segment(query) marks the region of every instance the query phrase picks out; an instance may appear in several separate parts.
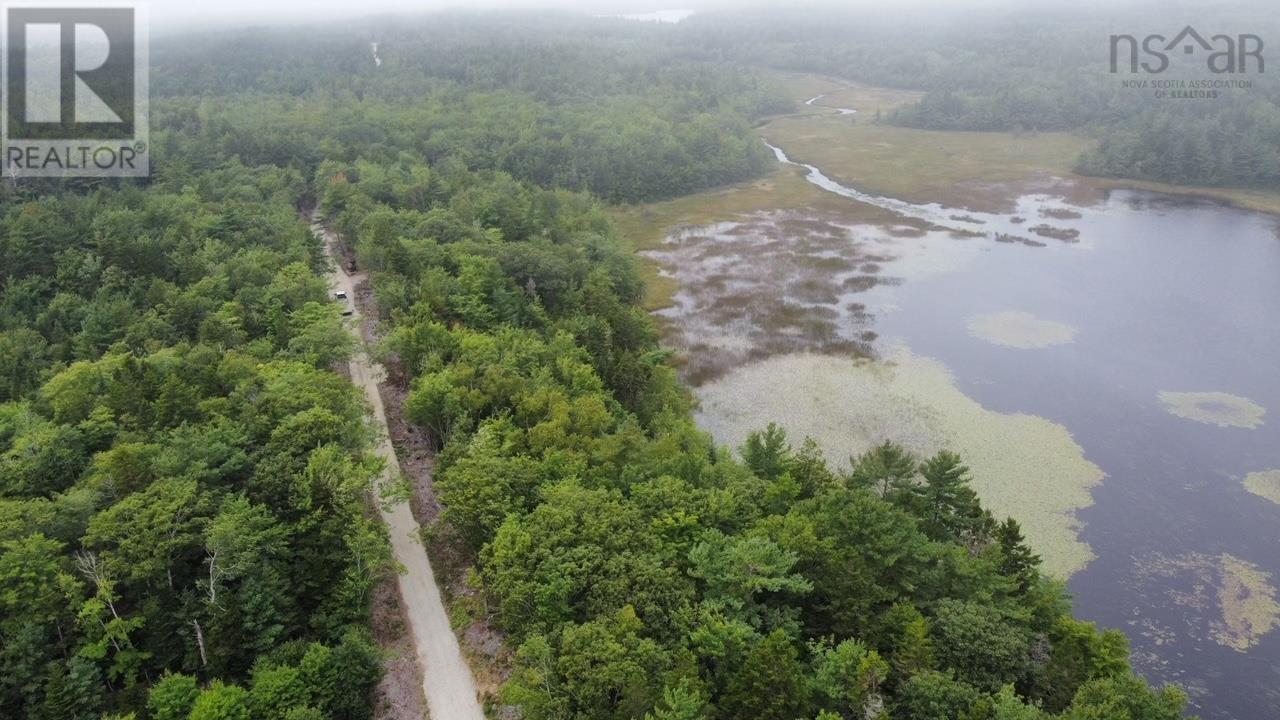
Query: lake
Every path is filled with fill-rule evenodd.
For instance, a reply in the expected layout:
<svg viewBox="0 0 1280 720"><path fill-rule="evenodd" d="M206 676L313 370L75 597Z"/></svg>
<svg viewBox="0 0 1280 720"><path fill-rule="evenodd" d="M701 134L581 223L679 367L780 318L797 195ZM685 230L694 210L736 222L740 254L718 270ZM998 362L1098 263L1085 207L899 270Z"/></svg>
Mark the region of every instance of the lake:
<svg viewBox="0 0 1280 720"><path fill-rule="evenodd" d="M796 441L811 434L836 464L884 438L894 438L923 453L950 446L967 457L983 500L997 513L1017 516L1051 571L1068 579L1079 617L1127 631L1137 668L1153 681L1180 682L1191 694L1194 711L1208 718L1261 720L1280 716L1280 475L1280 395L1280 225L1277 218L1196 200L1132 191L1112 191L1100 202L1078 206L1047 193L1021 196L1010 213L978 213L871 196L828 179L818 168L804 166L809 180L822 189L900 213L903 225L859 224L828 213L762 212L705 228L681 228L653 256L680 285L674 306L663 311L668 343L687 352L683 371L700 401L699 422L723 442L738 445L746 433L778 418Z"/></svg>

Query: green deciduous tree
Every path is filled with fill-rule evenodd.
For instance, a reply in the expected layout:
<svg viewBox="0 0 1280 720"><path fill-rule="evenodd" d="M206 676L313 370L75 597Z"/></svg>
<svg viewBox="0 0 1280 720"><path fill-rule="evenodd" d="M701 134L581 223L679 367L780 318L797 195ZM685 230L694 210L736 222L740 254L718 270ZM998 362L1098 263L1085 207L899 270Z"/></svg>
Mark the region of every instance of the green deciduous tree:
<svg viewBox="0 0 1280 720"><path fill-rule="evenodd" d="M188 720L253 720L247 692L238 686L225 684L216 680L210 687L200 692L193 704Z"/></svg>
<svg viewBox="0 0 1280 720"><path fill-rule="evenodd" d="M882 704L881 686L889 675L890 666L873 650L868 650L862 643L852 640L846 640L834 645L829 641L814 644L811 650L814 665L813 674L814 688L826 707L844 717L875 717L875 708Z"/></svg>
<svg viewBox="0 0 1280 720"><path fill-rule="evenodd" d="M147 708L154 720L186 720L200 692L195 678L187 675L166 672L151 687L148 694Z"/></svg>
<svg viewBox="0 0 1280 720"><path fill-rule="evenodd" d="M948 674L930 670L916 674L904 683L899 691L897 701L894 706L893 717L903 720L958 720L964 717L979 700L981 695L974 687L954 679Z"/></svg>
<svg viewBox="0 0 1280 720"><path fill-rule="evenodd" d="M978 688L991 692L997 691L1002 685L1022 680L1030 669L1031 634L1009 613L1001 608L977 602L963 602L949 599L940 602L934 615L932 630L938 660L942 667L954 668L959 678Z"/></svg>
<svg viewBox="0 0 1280 720"><path fill-rule="evenodd" d="M86 545L99 550L112 574L126 582L175 589L180 581L174 572L182 556L193 552L199 547L201 526L208 513L207 500L200 492L194 480L163 479L124 499L91 519L85 539Z"/></svg>
<svg viewBox="0 0 1280 720"><path fill-rule="evenodd" d="M1176 687L1166 686L1157 690L1150 687L1147 682L1131 673L1111 677L1099 678L1085 683L1078 691L1071 705L1061 716L1066 720L1142 720L1177 720L1182 717L1187 695Z"/></svg>

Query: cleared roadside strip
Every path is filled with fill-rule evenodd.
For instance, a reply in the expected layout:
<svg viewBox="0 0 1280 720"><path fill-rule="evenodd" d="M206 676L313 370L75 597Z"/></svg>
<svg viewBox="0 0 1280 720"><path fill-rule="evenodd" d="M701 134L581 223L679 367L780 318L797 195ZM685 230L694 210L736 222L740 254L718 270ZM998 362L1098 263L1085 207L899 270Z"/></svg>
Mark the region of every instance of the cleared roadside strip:
<svg viewBox="0 0 1280 720"><path fill-rule="evenodd" d="M395 558L405 570L398 577L398 584L423 676L423 690L432 720L484 720L473 677L454 634L425 548L420 541L420 529L406 502L399 502L387 508L379 504L379 511L388 528ZM378 388L380 374L366 352L358 349L349 362L351 382L362 389L372 410L375 427L380 436L376 451L386 462L385 480L394 478L400 467L388 432L385 410ZM329 232L313 216L312 228L324 241L324 248L333 268L329 275L331 290L345 292L352 311L348 328L360 344L362 317L354 302L356 282L361 275L350 275L331 253Z"/></svg>

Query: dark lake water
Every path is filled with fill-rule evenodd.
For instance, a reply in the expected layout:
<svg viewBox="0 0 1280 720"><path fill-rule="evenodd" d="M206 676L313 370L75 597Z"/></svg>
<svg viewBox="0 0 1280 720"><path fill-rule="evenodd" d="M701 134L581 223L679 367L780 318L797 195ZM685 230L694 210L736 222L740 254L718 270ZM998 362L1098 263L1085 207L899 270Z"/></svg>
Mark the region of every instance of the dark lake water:
<svg viewBox="0 0 1280 720"><path fill-rule="evenodd" d="M1221 557L1240 560L1280 579L1280 506L1243 489L1245 474L1280 468L1280 237L1275 218L1200 202L1117 190L1100 205L1079 209L1080 219L1053 220L1053 226L1079 229L1079 242L1033 247L992 242L959 272L935 274L879 291L893 310L877 315L876 331L946 363L965 392L990 410L1038 415L1064 425L1108 478L1093 491L1094 504L1078 514L1097 559L1069 580L1080 617L1125 630L1132 638L1135 664L1151 679L1183 683L1203 717L1256 720L1280 718L1280 632L1266 632L1265 618L1242 620L1226 596L1258 593L1232 585ZM1075 328L1074 342L1043 348L1004 347L969 335L968 318L1014 310ZM1161 392L1220 392L1245 398L1267 410L1258 427L1224 427L1171 414L1160 400ZM1256 637L1236 638L1225 628L1233 620ZM1023 199L1020 212L1031 217L1037 199Z"/></svg>
<svg viewBox="0 0 1280 720"><path fill-rule="evenodd" d="M904 338L916 352L943 360L967 394L992 410L1035 414L1063 424L1108 477L1094 492L1094 505L1078 513L1097 558L1069 582L1080 616L1129 632L1138 665L1151 679L1177 681L1187 686L1204 717L1264 720L1280 716L1280 632L1267 632L1243 652L1215 641L1213 624L1221 622L1220 588L1195 589L1195 585L1222 581L1205 563L1226 553L1280 578L1280 506L1245 490L1240 481L1246 474L1280 467L1280 239L1276 218L1162 196L1116 191L1100 206L1079 209L1081 219L1054 223L1079 228L1081 243L1041 248L993 244L962 271L929 276L892 289L897 310L877 316L881 336ZM1078 331L1072 343L1038 349L1006 348L969 335L966 318L1011 310L1070 325ZM1172 415L1159 400L1164 392L1224 392L1248 399L1268 410L1258 428L1223 427Z"/></svg>
<svg viewBox="0 0 1280 720"><path fill-rule="evenodd" d="M1280 578L1280 505L1247 491L1241 483L1246 474L1280 468L1280 233L1277 218L1200 201L1129 191L1114 191L1099 205L1069 209L1059 200L1042 196L1021 198L1015 215L970 214L967 227L988 231L988 238L956 241L985 244L961 269L914 278L897 286L877 288L875 329L885 342L900 341L948 366L964 392L992 411L1034 414L1062 424L1108 477L1093 492L1094 504L1077 513L1097 558L1069 580L1079 617L1125 630L1131 639L1135 664L1150 680L1179 682L1191 692L1194 710L1206 718L1265 720L1280 717L1280 629L1268 624L1276 607L1267 595ZM970 334L971 318L1014 311L1075 328L1073 341L1041 348L1007 347ZM1174 415L1160 398L1163 393L1230 393L1266 410L1265 416L1226 426ZM831 192L955 227L954 215L937 206L919 206L867 195L835 183L810 166L810 181ZM1027 227L1042 223L1079 234L1064 242L1027 233ZM1018 242L993 242L995 232L1017 234ZM1042 208L1058 209L1045 221Z"/></svg>

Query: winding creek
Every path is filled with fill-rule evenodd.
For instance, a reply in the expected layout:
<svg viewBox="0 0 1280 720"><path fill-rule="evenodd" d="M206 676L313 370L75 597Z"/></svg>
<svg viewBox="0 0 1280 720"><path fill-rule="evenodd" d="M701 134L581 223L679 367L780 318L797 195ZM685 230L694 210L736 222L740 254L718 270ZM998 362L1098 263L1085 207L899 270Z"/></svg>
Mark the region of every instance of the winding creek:
<svg viewBox="0 0 1280 720"><path fill-rule="evenodd" d="M839 107L817 104L818 101L826 97L826 94L821 94L804 101L806 106L825 108L833 110L839 115L851 115L857 113L857 110L852 108Z"/></svg>
<svg viewBox="0 0 1280 720"><path fill-rule="evenodd" d="M807 181L827 192L896 213L903 224L872 224L809 211L763 211L729 222L677 230L653 256L680 285L672 307L662 311L670 343L687 351L684 372L700 401L699 422L722 441L738 445L748 432L778 418L795 439L812 435L835 462L890 437L923 452L950 446L966 456L984 499L997 513L1017 516L1051 572L1068 579L1080 616L1129 633L1136 667L1153 680L1183 683L1203 717L1259 720L1280 717L1280 439L1280 334L1273 320L1280 303L1280 226L1276 218L1201 201L1134 191L1112 191L1102 202L1078 207L1050 194L1023 195L1011 213L981 213L879 197L842 185L809 164ZM781 148L771 146L780 162L792 163Z"/></svg>

